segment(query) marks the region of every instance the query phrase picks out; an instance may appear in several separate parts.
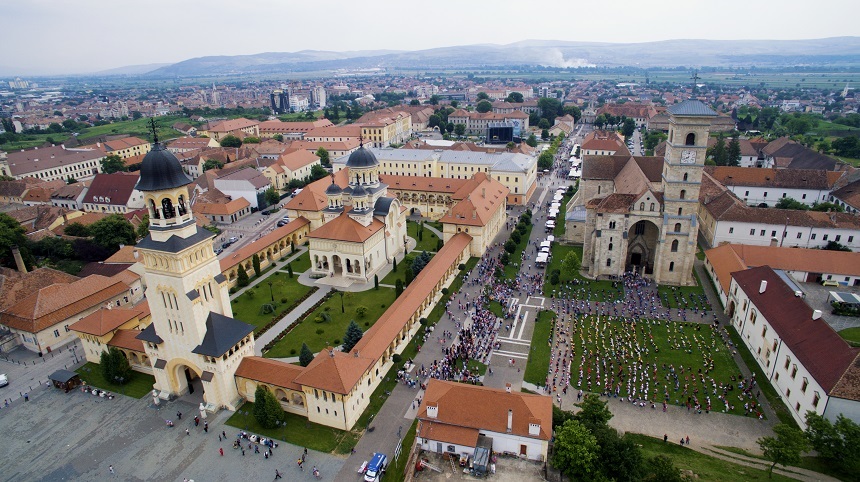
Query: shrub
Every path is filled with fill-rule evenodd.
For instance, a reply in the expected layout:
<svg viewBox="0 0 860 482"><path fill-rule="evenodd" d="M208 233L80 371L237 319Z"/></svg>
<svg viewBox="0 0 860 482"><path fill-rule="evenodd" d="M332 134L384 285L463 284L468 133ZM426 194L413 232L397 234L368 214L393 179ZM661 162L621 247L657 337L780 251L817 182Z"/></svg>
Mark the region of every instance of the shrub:
<svg viewBox="0 0 860 482"><path fill-rule="evenodd" d="M522 237L518 231L513 231L510 237L510 239L514 241L516 243L520 243Z"/></svg>
<svg viewBox="0 0 860 482"><path fill-rule="evenodd" d="M290 352L291 355L295 355L296 353L296 349L291 349Z"/></svg>
<svg viewBox="0 0 860 482"><path fill-rule="evenodd" d="M504 245L504 250L508 252L508 253L512 253L516 250L517 244L511 240L508 240Z"/></svg>
<svg viewBox="0 0 860 482"><path fill-rule="evenodd" d="M229 294L235 294L237 290L235 287L231 287L229 290Z"/></svg>
<svg viewBox="0 0 860 482"><path fill-rule="evenodd" d="M437 242L436 251L440 251L444 245L443 241L440 238Z"/></svg>
<svg viewBox="0 0 860 482"><path fill-rule="evenodd" d="M368 327L370 324L369 322L365 322L364 325L364 326Z"/></svg>
<svg viewBox="0 0 860 482"><path fill-rule="evenodd" d="M443 295L448 295L450 291L449 290L447 287L443 287L441 291Z"/></svg>
<svg viewBox="0 0 860 482"><path fill-rule="evenodd" d="M461 271L466 269L466 265L464 263L460 263L458 266L458 269L461 270Z"/></svg>
<svg viewBox="0 0 860 482"><path fill-rule="evenodd" d="M321 335L325 333L326 332L322 329L317 329L316 332L317 335Z"/></svg>
<svg viewBox="0 0 860 482"><path fill-rule="evenodd" d="M250 289L246 291L248 298L253 299L255 295L255 291L252 289Z"/></svg>
<svg viewBox="0 0 860 482"><path fill-rule="evenodd" d="M290 262L287 265L288 274L291 279L294 276L293 269Z"/></svg>
<svg viewBox="0 0 860 482"><path fill-rule="evenodd" d="M333 342L334 345L337 346L341 344L341 340L339 339L334 339Z"/></svg>
<svg viewBox="0 0 860 482"><path fill-rule="evenodd" d="M365 306L359 305L361 306L356 307L355 312L356 316L360 319L365 317L366 316L368 312L368 308Z"/></svg>
<svg viewBox="0 0 860 482"><path fill-rule="evenodd" d="M392 361L395 363L399 363L402 361L402 357L400 354L396 354L396 352L392 357Z"/></svg>
<svg viewBox="0 0 860 482"><path fill-rule="evenodd" d="M422 318L419 319L419 323L422 325L426 325L428 321L427 318L422 317Z"/></svg>
<svg viewBox="0 0 860 482"><path fill-rule="evenodd" d="M282 304L286 304L288 301L288 299L286 298L281 298L281 300L280 300Z"/></svg>

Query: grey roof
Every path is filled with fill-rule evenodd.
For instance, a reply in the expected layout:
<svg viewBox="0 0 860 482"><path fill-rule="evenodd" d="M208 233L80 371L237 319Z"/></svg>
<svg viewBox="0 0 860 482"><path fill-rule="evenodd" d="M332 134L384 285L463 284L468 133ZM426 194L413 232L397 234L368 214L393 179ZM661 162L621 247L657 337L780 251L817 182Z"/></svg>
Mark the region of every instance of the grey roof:
<svg viewBox="0 0 860 482"><path fill-rule="evenodd" d="M379 162L373 152L369 149L363 146L350 154L346 163L346 166L352 168L359 168L372 167L378 165Z"/></svg>
<svg viewBox="0 0 860 482"><path fill-rule="evenodd" d="M223 181L227 180L232 181L246 181L252 184L257 189L261 188L269 184L270 182L261 172L250 166L246 166L230 173L219 177L214 180L217 187L219 181Z"/></svg>
<svg viewBox="0 0 860 482"><path fill-rule="evenodd" d="M92 161L102 158L104 155L100 150L66 149L62 146L54 146L45 148L37 148L21 151L15 151L7 153L7 159L10 171L13 176L24 176L30 173L48 169L62 168L74 165L81 162Z"/></svg>
<svg viewBox="0 0 860 482"><path fill-rule="evenodd" d="M387 216L390 210L391 205L395 198L385 197L380 197L376 202L374 206L374 215L381 216Z"/></svg>
<svg viewBox="0 0 860 482"><path fill-rule="evenodd" d="M214 280L218 283L220 284L226 281L228 279L224 275L219 273L219 274L214 277Z"/></svg>
<svg viewBox="0 0 860 482"><path fill-rule="evenodd" d="M366 189L362 186L361 185L357 185L351 189L351 196L356 197L362 197L367 195L368 193Z"/></svg>
<svg viewBox="0 0 860 482"><path fill-rule="evenodd" d="M187 185L193 182L185 174L178 160L173 153L169 152L161 143L156 143L143 159L140 172L140 177L135 188L140 191L154 191L171 189Z"/></svg>
<svg viewBox="0 0 860 482"><path fill-rule="evenodd" d="M375 149L369 149L379 161L393 160L398 161L426 161L438 156L438 152L432 150L410 149L397 149L389 148ZM342 156L332 161L333 164L345 164L350 156Z"/></svg>
<svg viewBox="0 0 860 482"><path fill-rule="evenodd" d="M246 336L252 332L254 328L252 325L237 320L211 311L206 321L206 333L201 344L192 350L193 353L213 357L219 357L228 351Z"/></svg>
<svg viewBox="0 0 860 482"><path fill-rule="evenodd" d="M180 252L200 242L215 236L215 233L197 227L197 231L194 235L184 238L174 235L170 237L167 241L163 242L153 240L150 234L136 244L138 248L154 250L165 252L176 253Z"/></svg>
<svg viewBox="0 0 860 482"><path fill-rule="evenodd" d="M157 344L163 343L163 340L156 334L154 323L151 324L141 331L141 333L136 336L136 339Z"/></svg>
<svg viewBox="0 0 860 482"><path fill-rule="evenodd" d="M341 194L343 190L336 184L333 181L326 189L325 194L330 195L334 195Z"/></svg>
<svg viewBox="0 0 860 482"><path fill-rule="evenodd" d="M52 373L48 378L52 381L56 381L60 383L65 383L79 375L78 373L64 369L60 369Z"/></svg>
<svg viewBox="0 0 860 482"><path fill-rule="evenodd" d="M190 301L193 301L201 296L197 290L191 290L185 294Z"/></svg>
<svg viewBox="0 0 860 482"><path fill-rule="evenodd" d="M709 107L700 101L696 100L687 100L677 104L673 105L667 108L667 110L671 115L680 116L717 116L717 113L715 112Z"/></svg>

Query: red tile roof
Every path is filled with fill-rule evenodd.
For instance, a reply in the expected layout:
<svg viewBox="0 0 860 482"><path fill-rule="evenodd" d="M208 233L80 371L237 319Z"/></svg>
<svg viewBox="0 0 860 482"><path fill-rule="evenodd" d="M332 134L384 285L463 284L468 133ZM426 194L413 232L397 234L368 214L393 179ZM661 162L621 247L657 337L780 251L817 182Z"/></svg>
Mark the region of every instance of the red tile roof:
<svg viewBox="0 0 860 482"><path fill-rule="evenodd" d="M103 308L94 312L69 326L70 329L79 332L98 336L102 336L118 328L123 324L133 319L141 317L142 310L138 308L113 308L111 309Z"/></svg>
<svg viewBox="0 0 860 482"><path fill-rule="evenodd" d="M358 243L362 243L384 228L384 224L378 220L374 219L367 227L353 219L345 212L339 216L317 228L308 235L309 238L341 241Z"/></svg>
<svg viewBox="0 0 860 482"><path fill-rule="evenodd" d="M122 173L114 173L112 174L97 174L92 180L92 182L83 200L84 203L101 204L126 205L132 194L139 177L137 173L130 174ZM100 198L106 198L110 201L97 200Z"/></svg>
<svg viewBox="0 0 860 482"><path fill-rule="evenodd" d="M222 273L236 265L249 259L256 253L281 239L302 228L310 224L306 218L300 217L285 225L277 228L272 232L253 242L240 248L228 257L220 260L220 267Z"/></svg>
<svg viewBox="0 0 860 482"><path fill-rule="evenodd" d="M300 375L304 369L303 367L276 360L253 356L243 357L235 373L236 376L245 378L261 382L275 386L301 391L301 386L294 381Z"/></svg>

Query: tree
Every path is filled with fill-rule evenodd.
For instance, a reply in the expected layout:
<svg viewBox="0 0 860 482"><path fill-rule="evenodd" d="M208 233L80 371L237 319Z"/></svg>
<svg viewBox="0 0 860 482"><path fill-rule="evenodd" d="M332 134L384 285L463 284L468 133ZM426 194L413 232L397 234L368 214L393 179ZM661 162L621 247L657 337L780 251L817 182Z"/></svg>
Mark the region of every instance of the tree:
<svg viewBox="0 0 860 482"><path fill-rule="evenodd" d="M330 156L328 151L324 147L320 147L316 150L315 155L320 158L321 164L325 166L330 166Z"/></svg>
<svg viewBox="0 0 860 482"><path fill-rule="evenodd" d="M479 92L476 97L478 101L485 100L489 100L489 95L485 92Z"/></svg>
<svg viewBox="0 0 860 482"><path fill-rule="evenodd" d="M397 271L397 261L395 256L392 261L393 264L392 271L395 272Z"/></svg>
<svg viewBox="0 0 860 482"><path fill-rule="evenodd" d="M254 399L253 415L256 421L264 428L272 429L277 427L279 422L283 419L284 413L274 395L263 385L258 385L255 392Z"/></svg>
<svg viewBox="0 0 860 482"><path fill-rule="evenodd" d="M456 126L452 123L448 123L447 125L446 123L446 130L449 134L453 132L455 127Z"/></svg>
<svg viewBox="0 0 860 482"><path fill-rule="evenodd" d="M407 267L405 270L404 276L405 280L405 286L409 286L413 280L415 275L413 270L412 267Z"/></svg>
<svg viewBox="0 0 860 482"><path fill-rule="evenodd" d="M395 283L395 297L399 297L402 294L403 290L403 282L402 280L398 278Z"/></svg>
<svg viewBox="0 0 860 482"><path fill-rule="evenodd" d="M600 399L597 395L590 394L586 394L583 398L582 402L576 404L576 406L581 408L581 411L574 415L574 419L581 423L590 430L594 431L602 427L608 426L608 422L613 416L607 407L608 402Z"/></svg>
<svg viewBox="0 0 860 482"><path fill-rule="evenodd" d="M676 467L671 459L664 455L658 455L647 460L646 476L643 479L650 482L683 482L687 479L681 476L680 470Z"/></svg>
<svg viewBox="0 0 860 482"><path fill-rule="evenodd" d="M420 105L420 101L417 99L412 99L410 102L410 106L416 106Z"/></svg>
<svg viewBox="0 0 860 482"><path fill-rule="evenodd" d="M438 105L440 100L439 96L434 94L433 96L432 94L428 102L432 105Z"/></svg>
<svg viewBox="0 0 860 482"><path fill-rule="evenodd" d="M73 222L66 226L64 230L64 234L75 237L87 237L90 235L88 227L87 227L80 223L76 222Z"/></svg>
<svg viewBox="0 0 860 482"><path fill-rule="evenodd" d="M480 100L476 105L476 111L480 113L484 113L489 112L492 110L492 104L490 101L486 100Z"/></svg>
<svg viewBox="0 0 860 482"><path fill-rule="evenodd" d="M594 471L597 456L598 446L595 437L582 424L575 420L567 420L556 432L555 449L552 458L552 465L574 480L586 480L591 479L591 475Z"/></svg>
<svg viewBox="0 0 860 482"><path fill-rule="evenodd" d="M110 174L111 173L127 171L123 159L119 155L113 154L109 154L104 157L101 161L102 172Z"/></svg>
<svg viewBox="0 0 860 482"><path fill-rule="evenodd" d="M245 270L244 266L240 263L237 272L237 285L240 287L244 287L248 286L250 280L246 270Z"/></svg>
<svg viewBox="0 0 860 482"><path fill-rule="evenodd" d="M726 148L725 141L722 135L719 135L716 144L710 150L710 154L714 161L717 166L723 166L727 165L727 152Z"/></svg>
<svg viewBox="0 0 860 482"><path fill-rule="evenodd" d="M540 111L540 117L547 119L550 124L552 124L555 118L562 112L561 107L561 103L558 99L542 97L538 101L538 107Z"/></svg>
<svg viewBox="0 0 860 482"><path fill-rule="evenodd" d="M776 208L781 209L804 210L808 210L809 208L807 205L790 197L784 197L779 199L775 206Z"/></svg>
<svg viewBox="0 0 860 482"><path fill-rule="evenodd" d="M299 362L302 367L308 366L314 358L314 354L307 345L304 341L300 350L299 358Z"/></svg>
<svg viewBox="0 0 860 482"><path fill-rule="evenodd" d="M510 152L511 151L513 151L516 147L516 143L512 141L511 141L506 144L506 150Z"/></svg>
<svg viewBox="0 0 860 482"><path fill-rule="evenodd" d="M575 120L576 123L578 123L582 116L581 110L578 106L572 105L565 105L562 109L563 113L567 115L571 115Z"/></svg>
<svg viewBox="0 0 860 482"><path fill-rule="evenodd" d="M122 385L129 382L132 375L131 367L125 355L120 350L115 347L110 347L109 349L102 352L100 358L100 363L101 373L104 379L109 382ZM122 378L122 382L118 381Z"/></svg>
<svg viewBox="0 0 860 482"><path fill-rule="evenodd" d="M261 273L260 260L259 256L256 252L252 257L252 265L256 276L259 277Z"/></svg>
<svg viewBox="0 0 860 482"><path fill-rule="evenodd" d="M765 458L773 462L768 471L769 478L772 478L773 468L778 464L785 466L791 464L798 463L801 459L801 454L809 449L809 442L800 429L784 424L778 424L772 428L776 437L765 436L756 441L762 450Z"/></svg>
<svg viewBox="0 0 860 482"><path fill-rule="evenodd" d="M524 102L524 99L522 94L518 92L512 92L505 98L506 102L513 103L520 103Z"/></svg>
<svg viewBox="0 0 860 482"><path fill-rule="evenodd" d="M527 137L526 144L533 148L537 146L538 142L534 134L532 132L528 138Z"/></svg>
<svg viewBox="0 0 860 482"><path fill-rule="evenodd" d="M433 114L429 116L428 121L428 127L431 128L437 127L439 126L441 121L441 117L437 114Z"/></svg>
<svg viewBox="0 0 860 482"><path fill-rule="evenodd" d="M16 266L12 252L12 246L18 246L25 261L30 257L26 247L28 243L24 227L16 220L6 213L0 213L0 261L5 266L12 267Z"/></svg>
<svg viewBox="0 0 860 482"><path fill-rule="evenodd" d="M543 129L541 132L541 137L543 140L547 140L551 137L549 132L548 129Z"/></svg>
<svg viewBox="0 0 860 482"><path fill-rule="evenodd" d="M149 214L145 214L142 218L139 225L137 226L136 231L138 238L142 238L146 237L149 233Z"/></svg>
<svg viewBox="0 0 860 482"><path fill-rule="evenodd" d="M374 277L374 289L377 290L379 289L379 279L378 274L375 274Z"/></svg>
<svg viewBox="0 0 860 482"><path fill-rule="evenodd" d="M844 208L836 204L829 202L823 202L821 203L815 202L811 208L812 211L827 212L831 211L834 212L844 212Z"/></svg>
<svg viewBox="0 0 860 482"><path fill-rule="evenodd" d="M833 240L831 240L821 249L828 250L837 251L850 252L851 250L849 247L845 246L840 243Z"/></svg>
<svg viewBox="0 0 860 482"><path fill-rule="evenodd" d="M343 341L342 350L344 352L350 352L353 348L363 336L363 331L355 321L351 320L345 332Z"/></svg>
<svg viewBox="0 0 860 482"><path fill-rule="evenodd" d="M120 245L132 245L136 242L137 238L134 226L120 214L114 214L97 221L88 227L87 231L94 241L101 246L114 252L120 249Z"/></svg>
<svg viewBox="0 0 860 482"><path fill-rule="evenodd" d="M570 251L565 257L563 261L561 266L564 272L573 275L579 272L580 267L581 263L579 258L575 251Z"/></svg>
<svg viewBox="0 0 860 482"><path fill-rule="evenodd" d="M545 118L541 118L537 126L540 129L547 129L551 127L549 120Z"/></svg>
<svg viewBox="0 0 860 482"><path fill-rule="evenodd" d="M741 158L741 150L739 140L739 136L736 130L732 136L727 149L727 166L739 166Z"/></svg>
<svg viewBox="0 0 860 482"><path fill-rule="evenodd" d="M857 473L860 469L860 453L855 449L860 443L860 425L842 415L838 416L835 423L809 410L806 415L807 427L805 434L811 445L821 458L836 465L845 473Z"/></svg>
<svg viewBox="0 0 860 482"><path fill-rule="evenodd" d="M541 170L551 169L554 163L554 158L553 154L549 150L545 150L539 155L538 160L538 168Z"/></svg>
<svg viewBox="0 0 860 482"><path fill-rule="evenodd" d="M636 127L635 121L631 118L626 118L622 124L622 133L626 139L630 139L635 131Z"/></svg>
<svg viewBox="0 0 860 482"><path fill-rule="evenodd" d="M511 254L515 252L517 245L514 241L509 239L509 240L505 242L504 246L504 250Z"/></svg>
<svg viewBox="0 0 860 482"><path fill-rule="evenodd" d="M223 168L224 164L221 162L215 159L208 159L204 162L203 167L203 172L213 169L219 169Z"/></svg>
<svg viewBox="0 0 860 482"><path fill-rule="evenodd" d="M228 147L237 148L242 146L242 140L235 136L231 135L228 135L221 139L220 144L223 147Z"/></svg>
<svg viewBox="0 0 860 482"><path fill-rule="evenodd" d="M462 137L465 134L466 128L465 124L459 123L454 126L454 130L457 135Z"/></svg>
<svg viewBox="0 0 860 482"><path fill-rule="evenodd" d="M280 201L280 197L272 185L264 192L264 199L268 205L275 205Z"/></svg>
<svg viewBox="0 0 860 482"><path fill-rule="evenodd" d="M293 278L294 274L293 269L291 263L288 263L287 266L288 276L291 278Z"/></svg>

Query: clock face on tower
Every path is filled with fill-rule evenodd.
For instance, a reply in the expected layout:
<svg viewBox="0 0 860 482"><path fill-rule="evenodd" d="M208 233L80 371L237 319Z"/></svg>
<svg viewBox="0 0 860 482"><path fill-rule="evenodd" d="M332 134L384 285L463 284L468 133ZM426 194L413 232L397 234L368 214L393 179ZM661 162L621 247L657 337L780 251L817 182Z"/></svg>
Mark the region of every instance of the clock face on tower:
<svg viewBox="0 0 860 482"><path fill-rule="evenodd" d="M692 150L683 150L681 153L680 162L683 164L694 164L696 161L696 151Z"/></svg>

